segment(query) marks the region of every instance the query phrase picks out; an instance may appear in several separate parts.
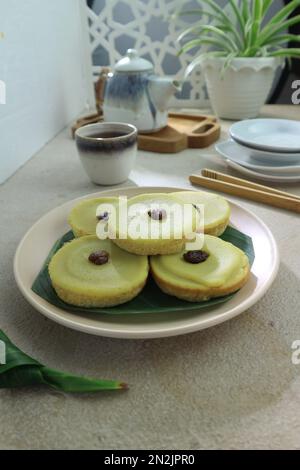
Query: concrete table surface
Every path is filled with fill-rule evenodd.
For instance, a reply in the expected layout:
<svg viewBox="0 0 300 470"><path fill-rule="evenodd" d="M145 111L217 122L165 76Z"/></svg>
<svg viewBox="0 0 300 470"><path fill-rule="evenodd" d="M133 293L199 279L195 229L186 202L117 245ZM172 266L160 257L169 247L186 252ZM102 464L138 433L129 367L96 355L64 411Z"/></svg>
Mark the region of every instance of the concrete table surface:
<svg viewBox="0 0 300 470"><path fill-rule="evenodd" d="M0 326L21 349L50 367L94 377L119 379L129 383L130 391L81 396L71 396L42 389L0 390L0 448L35 449L77 448L82 449L145 449L284 448L300 449L300 366L292 364L292 342L300 338L300 218L297 214L242 200L238 201L256 213L272 230L279 245L282 260L278 278L266 296L254 307L237 318L211 329L185 336L156 340L118 340L91 336L67 329L43 317L27 303L17 289L13 276L13 257L20 239L35 221L49 210L69 200L101 189L89 182L82 169L69 130L65 130L46 146L0 188L1 225L0 236ZM205 167L229 171L212 147L204 150L188 150L175 155L163 155L139 152L136 166L127 185L175 186L189 188L188 175ZM300 118L300 107L277 107L264 107L263 116ZM300 184L276 187L300 195ZM223 123L223 139L230 123Z"/></svg>

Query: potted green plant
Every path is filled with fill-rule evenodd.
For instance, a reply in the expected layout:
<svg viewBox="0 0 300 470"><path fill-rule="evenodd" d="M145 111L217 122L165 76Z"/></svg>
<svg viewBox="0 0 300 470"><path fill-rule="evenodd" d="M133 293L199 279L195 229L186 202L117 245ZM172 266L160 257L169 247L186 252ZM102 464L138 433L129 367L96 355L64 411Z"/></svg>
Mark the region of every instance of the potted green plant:
<svg viewBox="0 0 300 470"><path fill-rule="evenodd" d="M222 8L216 0L198 0L202 8L187 11L181 10L178 15L197 17L196 23L192 24L177 38L182 45L179 54L192 50L197 47L201 48L196 56L187 69L186 76L197 66L201 66L204 72L209 96L214 110L219 117L230 119L243 119L256 117L269 94L275 77L276 69L284 64L286 59L294 57L300 58L300 48L288 48L288 42L300 42L300 35L288 34L288 28L300 22L300 15L291 16L300 4L300 0L293 0L270 18L270 10L273 0L228 0L226 8ZM204 24L203 18L208 18L208 24Z"/></svg>

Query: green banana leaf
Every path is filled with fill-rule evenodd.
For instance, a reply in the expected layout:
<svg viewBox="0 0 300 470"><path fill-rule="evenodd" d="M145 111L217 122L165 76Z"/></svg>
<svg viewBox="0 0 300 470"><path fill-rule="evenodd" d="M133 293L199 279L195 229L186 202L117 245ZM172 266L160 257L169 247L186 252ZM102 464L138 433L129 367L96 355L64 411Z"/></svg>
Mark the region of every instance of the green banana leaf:
<svg viewBox="0 0 300 470"><path fill-rule="evenodd" d="M172 312L187 310L198 310L218 305L231 299L234 294L211 300L198 303L192 303L181 300L163 293L150 276L145 287L141 293L134 299L127 303L115 307L103 308L87 308L72 306L62 301L57 295L52 286L48 271L48 264L55 253L67 242L71 241L74 237L73 232L69 232L56 242L42 268L33 284L32 289L35 293L51 304L64 310L75 313L82 312L102 314L142 314ZM244 251L247 255L252 266L255 256L252 240L250 237L232 227L229 226L221 238L226 241L230 242Z"/></svg>
<svg viewBox="0 0 300 470"><path fill-rule="evenodd" d="M14 388L41 385L49 386L53 389L69 393L73 393L96 392L106 390L119 390L128 388L126 384L118 381L100 380L96 380L88 378L75 376L48 368L44 366L24 353L15 346L4 333L0 329L0 340L4 346L0 349L5 351L5 364L0 364L0 388Z"/></svg>

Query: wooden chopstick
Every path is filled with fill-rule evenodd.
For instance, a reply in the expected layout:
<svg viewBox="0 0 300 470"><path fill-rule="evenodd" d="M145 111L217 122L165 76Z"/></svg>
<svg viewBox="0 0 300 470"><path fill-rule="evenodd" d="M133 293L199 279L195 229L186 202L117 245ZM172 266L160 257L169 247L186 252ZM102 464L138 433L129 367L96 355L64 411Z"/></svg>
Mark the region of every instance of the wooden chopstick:
<svg viewBox="0 0 300 470"><path fill-rule="evenodd" d="M191 175L189 179L191 183L210 189L218 190L225 193L244 198L276 207L281 208L295 212L300 214L300 200L292 197L283 196L275 193L260 190L241 185L234 184L229 182L209 178L197 175Z"/></svg>
<svg viewBox="0 0 300 470"><path fill-rule="evenodd" d="M201 172L202 176L217 180L235 184L237 184L240 186L251 188L270 193L279 195L298 200L300 201L300 196L295 195L290 193L281 191L267 186L256 183L243 179L235 177L212 170L208 169L203 169Z"/></svg>

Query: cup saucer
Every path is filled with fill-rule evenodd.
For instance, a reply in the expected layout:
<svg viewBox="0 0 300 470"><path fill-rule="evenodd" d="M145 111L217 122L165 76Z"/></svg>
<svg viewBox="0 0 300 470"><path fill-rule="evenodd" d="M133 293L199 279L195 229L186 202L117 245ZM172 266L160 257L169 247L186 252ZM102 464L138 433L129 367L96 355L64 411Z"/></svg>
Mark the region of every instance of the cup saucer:
<svg viewBox="0 0 300 470"><path fill-rule="evenodd" d="M275 174L276 173L281 176L295 174L296 172L300 173L300 160L298 165L296 164L282 165L278 163L269 161L265 161L263 164L253 159L249 153L249 149L245 147L241 146L232 140L227 141L216 144L215 149L223 158L228 159L242 166L250 169L254 171L263 172L268 172L270 171Z"/></svg>
<svg viewBox="0 0 300 470"><path fill-rule="evenodd" d="M293 175L283 175L268 173L263 173L251 170L228 159L227 158L226 162L229 167L252 179L255 179L268 182L281 183L295 183L300 182L300 173Z"/></svg>

